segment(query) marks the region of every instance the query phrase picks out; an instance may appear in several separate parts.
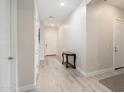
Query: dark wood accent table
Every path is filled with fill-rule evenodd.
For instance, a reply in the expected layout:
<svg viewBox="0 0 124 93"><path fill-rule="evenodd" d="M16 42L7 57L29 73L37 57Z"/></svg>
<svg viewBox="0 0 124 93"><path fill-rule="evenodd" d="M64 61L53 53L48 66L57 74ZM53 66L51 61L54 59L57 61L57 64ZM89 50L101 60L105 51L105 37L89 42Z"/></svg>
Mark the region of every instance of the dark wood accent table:
<svg viewBox="0 0 124 93"><path fill-rule="evenodd" d="M63 58L62 64L66 63L66 68L68 68L70 64L73 68L76 69L76 54L75 53L69 52L67 51L62 53L62 58ZM74 64L69 63L68 57L71 56L74 57ZM64 62L64 58L66 58L66 62ZM64 57L65 56L65 57Z"/></svg>

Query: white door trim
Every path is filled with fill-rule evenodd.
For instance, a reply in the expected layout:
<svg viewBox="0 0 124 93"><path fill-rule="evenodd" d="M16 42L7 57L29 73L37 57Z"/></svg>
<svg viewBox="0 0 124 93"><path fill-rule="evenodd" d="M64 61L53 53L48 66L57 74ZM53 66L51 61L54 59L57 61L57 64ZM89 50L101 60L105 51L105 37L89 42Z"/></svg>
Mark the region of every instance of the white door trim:
<svg viewBox="0 0 124 93"><path fill-rule="evenodd" d="M113 21L113 70L115 70L115 24L116 22L120 22L120 23L124 22L124 19L123 18L115 17Z"/></svg>
<svg viewBox="0 0 124 93"><path fill-rule="evenodd" d="M45 32L45 56L58 55L58 31L57 33L58 29L49 27L47 28L46 28ZM53 34L55 38L50 38L52 39L48 38L48 34L49 35L53 37ZM51 44L51 42L50 40L55 41L53 45L50 45L49 44ZM48 42L49 41L50 41L50 43ZM48 46L49 48L46 47ZM48 44L47 46L46 44ZM52 33L52 34L51 35L51 33ZM54 48L53 49L53 47L54 47ZM51 48L52 48L52 49L51 50Z"/></svg>
<svg viewBox="0 0 124 93"><path fill-rule="evenodd" d="M11 75L11 81L12 87L11 91L16 91L18 88L17 84L18 86L18 57L17 53L18 55L17 43L18 39L17 41L17 0L11 0L11 6L10 7L11 11L10 9L11 13L11 18L10 16L11 20L10 24L12 25L10 25L11 29L11 39L10 37L11 41L11 54L10 54L13 58L14 56L14 61L15 62L11 63L12 64L11 67L11 72L12 70Z"/></svg>

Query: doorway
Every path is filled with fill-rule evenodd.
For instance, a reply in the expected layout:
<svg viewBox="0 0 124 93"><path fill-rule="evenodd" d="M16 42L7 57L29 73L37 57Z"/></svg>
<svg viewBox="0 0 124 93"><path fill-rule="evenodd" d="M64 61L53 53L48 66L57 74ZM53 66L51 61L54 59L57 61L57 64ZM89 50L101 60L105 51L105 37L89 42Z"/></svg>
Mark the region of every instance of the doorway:
<svg viewBox="0 0 124 93"><path fill-rule="evenodd" d="M45 54L46 56L51 55L57 55L58 53L58 45L57 47L58 43L57 45L58 39L58 35L57 28L51 27L47 27L45 30Z"/></svg>
<svg viewBox="0 0 124 93"><path fill-rule="evenodd" d="M114 20L114 43L113 47L114 51L113 50L114 54L113 56L115 57L113 57L114 63L114 69L116 69L123 68L124 66L124 56L123 58L124 54L124 19L122 19L118 18Z"/></svg>

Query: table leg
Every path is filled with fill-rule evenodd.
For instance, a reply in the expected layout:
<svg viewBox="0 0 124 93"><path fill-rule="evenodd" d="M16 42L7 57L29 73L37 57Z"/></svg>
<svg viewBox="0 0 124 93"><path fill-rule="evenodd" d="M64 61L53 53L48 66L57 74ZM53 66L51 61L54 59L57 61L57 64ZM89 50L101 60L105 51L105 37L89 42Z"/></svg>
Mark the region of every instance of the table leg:
<svg viewBox="0 0 124 93"><path fill-rule="evenodd" d="M76 69L76 55L74 55L74 69Z"/></svg>
<svg viewBox="0 0 124 93"><path fill-rule="evenodd" d="M62 54L62 58L63 58L62 64L64 64L64 54Z"/></svg>
<svg viewBox="0 0 124 93"><path fill-rule="evenodd" d="M66 68L68 68L68 56L66 54Z"/></svg>

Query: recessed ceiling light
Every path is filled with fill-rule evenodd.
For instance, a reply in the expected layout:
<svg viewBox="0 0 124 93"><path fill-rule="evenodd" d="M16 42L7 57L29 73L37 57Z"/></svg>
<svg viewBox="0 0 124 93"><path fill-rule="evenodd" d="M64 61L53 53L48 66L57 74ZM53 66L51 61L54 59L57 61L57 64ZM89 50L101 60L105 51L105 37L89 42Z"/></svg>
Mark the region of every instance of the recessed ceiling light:
<svg viewBox="0 0 124 93"><path fill-rule="evenodd" d="M60 5L63 6L66 4L63 2L61 2Z"/></svg>
<svg viewBox="0 0 124 93"><path fill-rule="evenodd" d="M54 24L50 24L52 27L56 25Z"/></svg>

